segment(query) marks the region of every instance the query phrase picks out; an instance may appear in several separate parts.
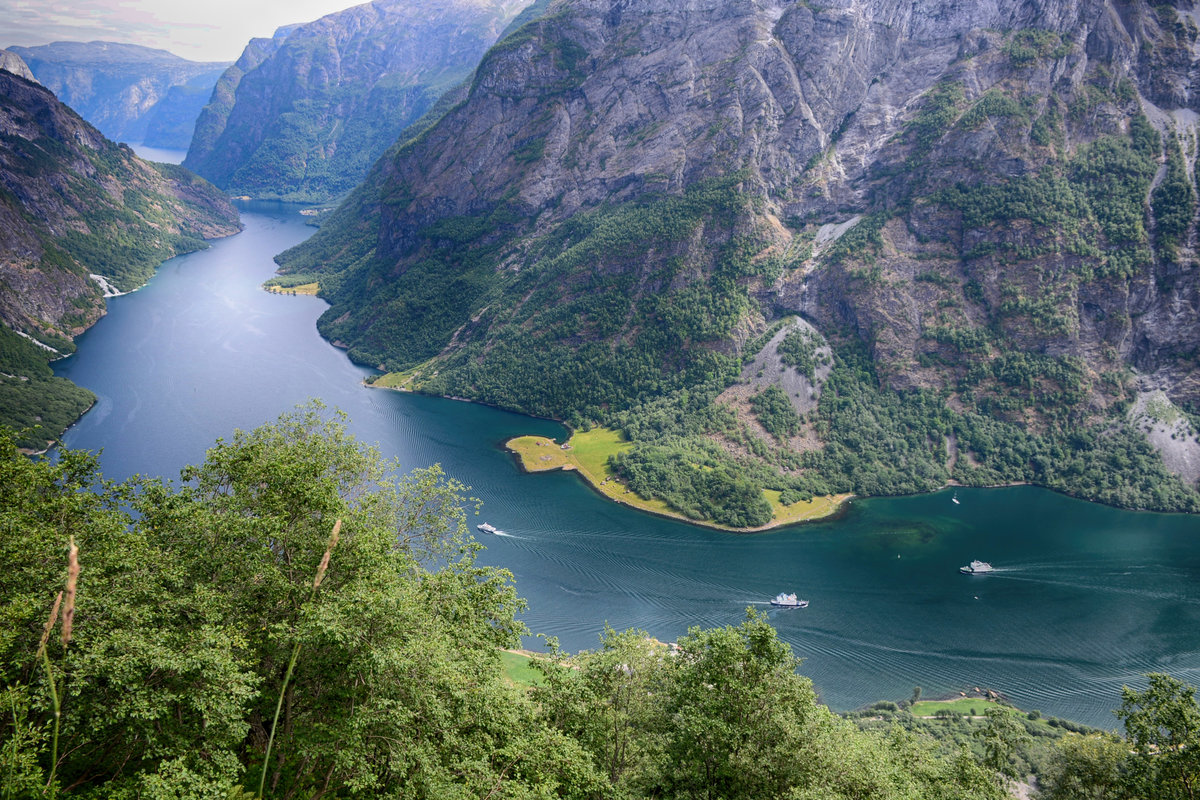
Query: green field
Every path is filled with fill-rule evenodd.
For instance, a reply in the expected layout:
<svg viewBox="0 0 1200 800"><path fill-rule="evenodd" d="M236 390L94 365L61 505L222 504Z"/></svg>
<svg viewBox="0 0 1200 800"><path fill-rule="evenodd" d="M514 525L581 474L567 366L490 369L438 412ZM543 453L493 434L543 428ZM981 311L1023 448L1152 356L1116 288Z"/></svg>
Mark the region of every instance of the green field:
<svg viewBox="0 0 1200 800"><path fill-rule="evenodd" d="M531 473L558 469L577 470L593 488L612 500L655 513L684 519L661 500L647 500L631 492L613 476L607 464L609 457L629 448L619 431L598 426L588 431L576 433L568 441L569 449L563 450L554 440L538 436L523 436L507 441L506 447L519 456L525 469Z"/></svg>
<svg viewBox="0 0 1200 800"><path fill-rule="evenodd" d="M543 682L542 675L530 665L533 657L506 650L501 652L501 656L504 672L509 681L520 687L531 687L539 685Z"/></svg>
<svg viewBox="0 0 1200 800"><path fill-rule="evenodd" d="M784 525L827 517L837 512L844 502L851 498L852 494L838 494L827 496L815 496L809 501L799 501L790 505L783 505L780 500L781 492L774 490L763 490L772 509L772 526Z"/></svg>
<svg viewBox="0 0 1200 800"><path fill-rule="evenodd" d="M274 284L264 284L264 288L269 292L288 295L309 295L316 296L319 290L319 285L316 281L308 283L291 286L286 286Z"/></svg>
<svg viewBox="0 0 1200 800"><path fill-rule="evenodd" d="M1017 709L1013 709L991 700L980 698L959 698L954 700L944 701L920 701L913 705L910 710L913 715L919 717L936 715L938 711L951 711L956 714L963 715L979 716L984 714L987 708L994 707L1010 708L1014 713L1022 713Z"/></svg>

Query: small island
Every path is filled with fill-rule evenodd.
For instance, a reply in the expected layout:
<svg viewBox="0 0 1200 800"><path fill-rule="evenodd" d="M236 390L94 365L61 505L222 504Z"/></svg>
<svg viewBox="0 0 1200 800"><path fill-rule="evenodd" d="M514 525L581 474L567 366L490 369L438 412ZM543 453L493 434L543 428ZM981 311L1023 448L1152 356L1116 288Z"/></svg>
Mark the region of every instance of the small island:
<svg viewBox="0 0 1200 800"><path fill-rule="evenodd" d="M609 428L598 427L587 431L576 432L564 444L544 436L520 436L506 442L507 449L516 455L522 468L527 472L542 472L556 470L576 470L593 489L610 499L650 513L720 530L743 532L759 532L786 525L825 518L837 513L852 494L843 494L816 497L784 506L780 501L780 491L764 490L764 494L772 509L772 519L767 525L753 528L734 528L686 516L661 500L645 498L628 489L613 472L608 463L609 457L629 449L632 445L623 439L620 432Z"/></svg>

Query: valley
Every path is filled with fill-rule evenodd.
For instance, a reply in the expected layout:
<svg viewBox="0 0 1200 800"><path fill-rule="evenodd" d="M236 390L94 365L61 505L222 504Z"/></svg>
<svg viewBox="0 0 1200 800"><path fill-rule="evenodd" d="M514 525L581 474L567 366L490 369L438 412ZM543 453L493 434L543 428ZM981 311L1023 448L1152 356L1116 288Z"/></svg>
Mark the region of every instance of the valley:
<svg viewBox="0 0 1200 800"><path fill-rule="evenodd" d="M744 537L646 513L603 497L571 472L524 473L505 444L519 436L564 443L570 433L562 425L476 404L363 386L372 371L355 365L316 333L314 322L326 305L318 298L265 293L259 286L274 273L273 255L313 234L293 205L242 204L244 232L167 263L140 291L110 300L110 313L79 338L76 356L56 363L56 373L96 394L97 405L63 436L67 447L99 451L104 476L118 480L137 474L174 477L185 464L198 462L213 443L316 398L348 414L351 432L399 462L399 471L435 463L467 485L483 506L467 505L469 528L486 547L481 562L511 570L529 608L521 616L532 632L551 634L569 651L594 648L604 626L641 628L662 641L674 641L691 627L736 624L748 604L759 609L779 591L797 591L813 603L807 610L771 614L779 634L805 661L802 669L832 708L846 711L883 698L905 698L917 684L931 696L981 684L1001 690L1020 707L1111 729L1113 698L1141 672L1162 668L1193 682L1200 679L1197 582L1200 557L1192 516L1122 511L1030 487L957 490L958 506L948 491L894 499L854 500L835 518ZM573 454L598 473L616 440L597 428ZM992 579L961 576L956 569L973 558L989 559L1002 571ZM499 538L474 531L486 521L511 535Z"/></svg>
<svg viewBox="0 0 1200 800"><path fill-rule="evenodd" d="M823 5L795 0L382 0L339 10L334 0L205 7L66 2L64 9L15 8L0 61L0 690L0 796L195 799L386 797L969 800L1189 797L1200 781L1200 538L1200 13L1192 0L959 4L862 0Z"/></svg>

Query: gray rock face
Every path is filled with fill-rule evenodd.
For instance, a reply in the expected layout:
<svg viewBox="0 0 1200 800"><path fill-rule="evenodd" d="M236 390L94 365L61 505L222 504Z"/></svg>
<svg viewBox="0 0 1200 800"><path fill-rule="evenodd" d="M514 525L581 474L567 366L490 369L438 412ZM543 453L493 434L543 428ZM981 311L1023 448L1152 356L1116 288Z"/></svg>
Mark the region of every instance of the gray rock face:
<svg viewBox="0 0 1200 800"><path fill-rule="evenodd" d="M634 300L687 285L705 286L721 266L696 254L753 238L761 248L755 259L781 259L778 278L765 269L739 284L753 299L742 321L762 323L798 311L825 333L845 331L864 342L884 383L896 390L930 388L1036 432L1063 407L1076 425L1114 417L1116 405L1132 398L1128 371L1145 374L1177 403L1200 409L1200 270L1196 244L1195 162L1200 138L1200 30L1193 2L1164 6L1107 0L998 0L965 4L939 0L835 0L821 4L780 0L558 0L544 17L494 46L478 68L468 96L432 128L382 159L356 201L354 218L335 219L306 249L335 276L326 326L354 348L386 358L398 281L446 242L433 233L477 224L494 255L495 281L446 339L434 365L450 364L456 351L479 352L471 369L484 367L495 343L538 333L490 322L494 306L524 302L541 267L539 242L552 241L582 212L684 193L707 179L736 175L753 212L703 229L690 243L650 241L636 261L590 263L588 269L633 276ZM351 227L371 239L369 247L346 247ZM811 241L859 216L835 241ZM731 337L702 347L727 354L737 348ZM605 335L614 346L638 333L629 327ZM650 278L674 259L669 286ZM435 387L470 393L443 373Z"/></svg>
<svg viewBox="0 0 1200 800"><path fill-rule="evenodd" d="M0 69L4 70L19 76L28 80L36 82L36 79L28 66L20 56L8 50L0 50Z"/></svg>
<svg viewBox="0 0 1200 800"><path fill-rule="evenodd" d="M457 0L433 3L423 0L381 0L342 11L282 32L270 40L254 40L222 80L200 120L185 165L235 194L321 200L350 190L403 129L427 111L443 92L465 79L508 23L528 4L528 0Z"/></svg>
<svg viewBox="0 0 1200 800"><path fill-rule="evenodd" d="M228 62L192 62L165 51L126 44L97 41L93 42L59 42L42 46L9 48L25 61L39 81L109 138L136 143L145 141L154 115L187 115L199 110L196 95L206 98ZM183 130L166 135L161 127L151 135L153 146L185 149L192 133L185 121Z"/></svg>

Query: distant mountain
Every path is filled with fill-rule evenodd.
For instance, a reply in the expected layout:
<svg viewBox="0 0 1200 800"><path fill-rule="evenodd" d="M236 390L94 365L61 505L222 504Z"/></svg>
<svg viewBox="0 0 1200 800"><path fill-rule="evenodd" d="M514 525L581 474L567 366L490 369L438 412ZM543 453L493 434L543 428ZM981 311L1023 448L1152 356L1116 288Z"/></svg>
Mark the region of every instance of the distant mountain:
<svg viewBox="0 0 1200 800"><path fill-rule="evenodd" d="M632 489L689 515L741 526L766 522L775 503L837 492L877 495L932 490L951 480L974 485L1028 481L1119 505L1200 510L1200 259L1196 193L1199 27L1189 7L1097 0L958 4L935 0L868 0L834 4L784 0L554 0L543 17L506 37L486 54L461 102L379 161L366 181L308 242L279 257L290 282L317 282L331 305L318 327L356 360L395 372L386 382L572 421L620 426L631 444L618 469Z"/></svg>
<svg viewBox="0 0 1200 800"><path fill-rule="evenodd" d="M464 80L511 20L528 4L528 0L377 0L278 33L273 39L255 39L220 81L209 106L201 114L185 165L233 194L306 200L324 200L344 193L359 183L372 163L448 89Z"/></svg>
<svg viewBox="0 0 1200 800"><path fill-rule="evenodd" d="M181 167L147 162L136 157L128 146L112 143L42 86L0 70L0 423L24 430L41 423L44 432L25 435L25 443L36 447L55 437L91 403L90 394L52 375L48 361L75 351L72 339L104 314L106 291L130 291L145 282L164 259L205 247L205 239L229 235L240 229L237 213L215 187Z"/></svg>
<svg viewBox="0 0 1200 800"><path fill-rule="evenodd" d="M186 149L190 142L195 120L228 62L195 62L181 58L167 51L128 44L95 41L91 42L58 42L38 47L11 47L11 51L23 58L39 82L51 89L58 97L111 139L173 149Z"/></svg>
<svg viewBox="0 0 1200 800"><path fill-rule="evenodd" d="M14 74L32 81L36 82L36 78L30 70L28 66L20 56L8 50L0 50L0 68Z"/></svg>

